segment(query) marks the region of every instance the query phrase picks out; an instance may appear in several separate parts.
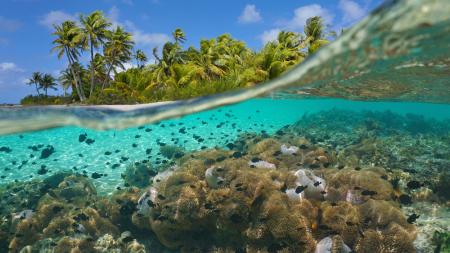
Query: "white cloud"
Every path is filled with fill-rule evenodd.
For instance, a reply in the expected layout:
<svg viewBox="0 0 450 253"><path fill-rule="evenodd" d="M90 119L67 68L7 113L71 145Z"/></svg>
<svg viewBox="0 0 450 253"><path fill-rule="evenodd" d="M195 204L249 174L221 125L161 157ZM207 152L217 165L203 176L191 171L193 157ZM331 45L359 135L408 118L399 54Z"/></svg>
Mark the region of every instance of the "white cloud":
<svg viewBox="0 0 450 253"><path fill-rule="evenodd" d="M15 63L9 62L4 62L0 63L0 72L23 72L24 70L18 67Z"/></svg>
<svg viewBox="0 0 450 253"><path fill-rule="evenodd" d="M255 5L249 4L247 5L246 5L241 15L240 17L239 15L238 21L241 23L247 24L248 23L254 23L260 21L261 21L262 18L259 11L257 10Z"/></svg>
<svg viewBox="0 0 450 253"><path fill-rule="evenodd" d="M272 28L274 29L264 31L259 37L264 44L275 39L281 30L287 30L291 31L302 32L306 23L307 19L315 16L319 16L323 18L326 25L332 23L334 16L330 11L317 4L313 4L309 5L303 6L294 10L294 14L292 18L288 20L278 21L278 27Z"/></svg>
<svg viewBox="0 0 450 253"><path fill-rule="evenodd" d="M0 31L9 31L7 32L15 31L20 28L21 24L19 21L8 19L2 16L0 16Z"/></svg>
<svg viewBox="0 0 450 253"><path fill-rule="evenodd" d="M106 16L112 23L114 27L119 26L121 25L118 20L119 18L119 10L116 6L112 6L109 10Z"/></svg>
<svg viewBox="0 0 450 253"><path fill-rule="evenodd" d="M160 33L143 33L143 32L139 30L135 30L134 32L133 30L133 37L135 41L137 44L148 45L161 45L169 41L171 37L166 34Z"/></svg>
<svg viewBox="0 0 450 253"><path fill-rule="evenodd" d="M281 30L282 29L274 28L276 29L267 30L269 31L264 31L262 35L260 35L260 38L263 44L265 44L269 42L275 41L276 40L278 35Z"/></svg>
<svg viewBox="0 0 450 253"><path fill-rule="evenodd" d="M53 28L54 25L58 25L67 20L69 20L76 21L77 19L74 15L67 13L66 12L57 10L58 11L51 11L44 16L42 18L39 22L41 25L45 26L50 29L54 29Z"/></svg>
<svg viewBox="0 0 450 253"><path fill-rule="evenodd" d="M315 16L319 16L323 18L326 24L327 23L331 23L333 19L334 16L328 10L317 4L310 4L312 5L308 5L300 7L294 10L294 17L290 20L287 22L286 27L287 28L291 30L298 30L296 31L303 30L303 29L307 19Z"/></svg>
<svg viewBox="0 0 450 253"><path fill-rule="evenodd" d="M350 0L340 0L339 4L339 8L342 10L343 14L343 20L344 24L352 23L357 21L359 20L366 15L367 11L364 8L354 1Z"/></svg>

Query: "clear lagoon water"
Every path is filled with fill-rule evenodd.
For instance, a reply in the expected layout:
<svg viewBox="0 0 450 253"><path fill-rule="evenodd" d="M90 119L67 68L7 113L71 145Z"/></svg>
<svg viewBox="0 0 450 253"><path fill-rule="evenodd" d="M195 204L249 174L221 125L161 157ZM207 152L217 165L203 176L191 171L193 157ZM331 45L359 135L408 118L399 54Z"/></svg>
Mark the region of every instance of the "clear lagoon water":
<svg viewBox="0 0 450 253"><path fill-rule="evenodd" d="M389 1L332 43L280 78L246 90L204 98L165 104L115 107L94 106L40 107L0 107L0 252L313 252L320 253L343 252L450 252L450 191L448 185L450 178L450 6L448 1L414 1Z"/></svg>

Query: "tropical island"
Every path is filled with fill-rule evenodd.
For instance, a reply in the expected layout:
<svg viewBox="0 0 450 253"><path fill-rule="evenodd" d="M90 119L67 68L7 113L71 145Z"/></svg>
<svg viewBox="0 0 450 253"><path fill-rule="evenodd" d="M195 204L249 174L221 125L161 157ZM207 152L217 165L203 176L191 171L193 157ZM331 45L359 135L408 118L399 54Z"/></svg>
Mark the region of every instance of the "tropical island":
<svg viewBox="0 0 450 253"><path fill-rule="evenodd" d="M166 42L160 51L156 46L152 51L154 62L148 63L148 57L144 51L134 48L133 35L120 26L112 24L100 10L87 15L81 15L78 22L67 20L58 25L54 25L52 50L60 60L67 60L69 66L56 77L48 73L34 72L26 84L35 86L36 94L24 97L21 101L21 105L84 104L131 104L184 99L223 92L244 87L250 87L267 80L274 78L306 58L335 37L336 33L328 30L320 16L311 17L306 22L303 33L288 31L280 31L276 40L268 42L258 51L248 48L244 42L233 38L230 34L224 34L212 39L201 39L199 48L189 47L184 49L183 44L188 39L182 29L178 28L172 33L172 41ZM48 90L62 88L64 94L60 96L48 96ZM89 62L82 62L82 56L88 54ZM127 64L134 67L126 68Z"/></svg>

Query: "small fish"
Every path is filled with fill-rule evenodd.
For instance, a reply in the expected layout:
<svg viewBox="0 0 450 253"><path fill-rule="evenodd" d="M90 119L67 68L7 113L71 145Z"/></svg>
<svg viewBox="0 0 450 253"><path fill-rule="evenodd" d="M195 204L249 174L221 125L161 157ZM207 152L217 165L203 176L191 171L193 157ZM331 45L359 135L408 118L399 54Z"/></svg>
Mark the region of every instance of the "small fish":
<svg viewBox="0 0 450 253"><path fill-rule="evenodd" d="M296 193L299 194L305 190L308 186L307 185L305 186L298 186L295 190Z"/></svg>
<svg viewBox="0 0 450 253"><path fill-rule="evenodd" d="M362 229L363 228L358 228L358 233L359 231L360 236L364 238L364 233Z"/></svg>
<svg viewBox="0 0 450 253"><path fill-rule="evenodd" d="M363 190L361 193L361 195L366 196L372 196L377 194L377 192L375 191L367 190Z"/></svg>
<svg viewBox="0 0 450 253"><path fill-rule="evenodd" d="M83 142L87 139L87 135L85 132L84 134L80 134L78 140L79 142Z"/></svg>
<svg viewBox="0 0 450 253"><path fill-rule="evenodd" d="M412 224L421 216L414 213L408 217L407 220L408 223Z"/></svg>
<svg viewBox="0 0 450 253"><path fill-rule="evenodd" d="M97 179L103 176L101 175L103 174L95 172L91 174L91 176L93 179Z"/></svg>
<svg viewBox="0 0 450 253"><path fill-rule="evenodd" d="M407 183L407 187L410 189L417 189L423 186L424 186L424 184L419 182L415 180L413 180Z"/></svg>
<svg viewBox="0 0 450 253"><path fill-rule="evenodd" d="M252 164L253 163L256 163L263 160L259 159L261 158L255 157L251 159Z"/></svg>
<svg viewBox="0 0 450 253"><path fill-rule="evenodd" d="M323 182L318 181L314 183L314 186L317 187Z"/></svg>
<svg viewBox="0 0 450 253"><path fill-rule="evenodd" d="M399 199L400 203L405 205L412 204L412 200L411 196L410 196L406 194L401 194L403 195L400 195Z"/></svg>
<svg viewBox="0 0 450 253"><path fill-rule="evenodd" d="M87 139L86 139L85 143L89 145L93 144L95 141L95 140L89 138Z"/></svg>

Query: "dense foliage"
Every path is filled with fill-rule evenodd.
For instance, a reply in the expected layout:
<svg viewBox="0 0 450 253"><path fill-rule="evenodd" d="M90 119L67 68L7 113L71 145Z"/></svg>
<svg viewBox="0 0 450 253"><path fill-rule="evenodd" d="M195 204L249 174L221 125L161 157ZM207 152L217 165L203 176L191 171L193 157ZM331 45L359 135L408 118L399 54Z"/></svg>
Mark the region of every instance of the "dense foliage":
<svg viewBox="0 0 450 253"><path fill-rule="evenodd" d="M172 40L164 44L161 50L154 48L152 52L154 63L146 65L148 58L142 50L135 50L132 35L119 26L113 27L100 11L95 11L89 15L80 17L80 22L66 21L59 25L55 26L53 48L59 58L67 58L68 68L62 71L58 80L64 91L64 98L71 97L60 101L77 101L82 103L103 104L118 104L141 103L168 100L184 99L199 96L213 94L244 87L249 87L261 82L274 78L303 60L322 46L328 43L327 39L331 34L326 33L322 19L317 16L308 19L304 28L304 33L281 31L276 40L269 42L258 52L248 48L243 41L236 40L227 33L212 39L201 40L198 48L193 47L183 48L187 36L178 28L172 34ZM51 75L35 72L30 80L29 85L35 84L37 96L27 97L26 101L48 100L47 89L55 89L56 81ZM89 53L89 62L84 65L79 59L83 53ZM135 63L133 68L126 69L125 64L130 64L133 60ZM45 97L40 94L41 88L45 93ZM66 94L70 87L72 95Z"/></svg>

